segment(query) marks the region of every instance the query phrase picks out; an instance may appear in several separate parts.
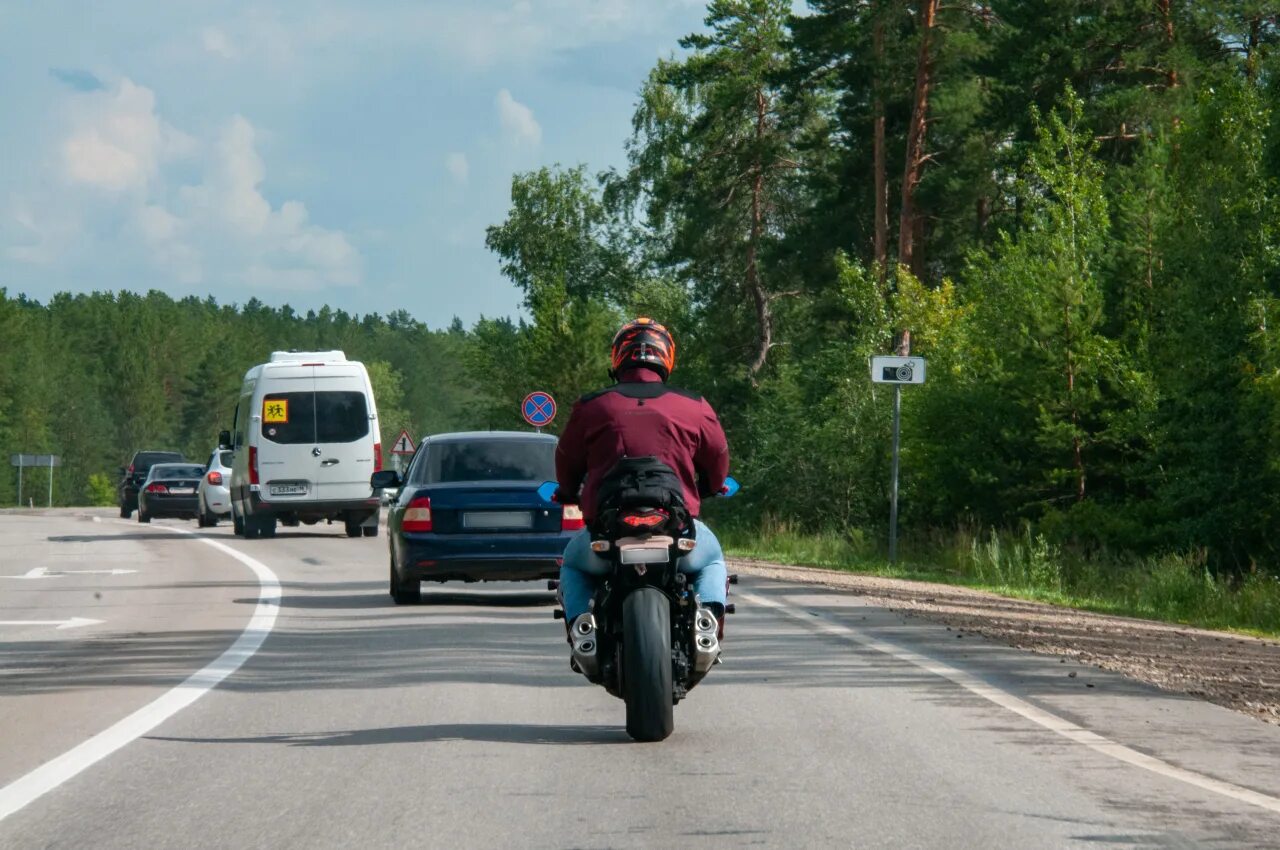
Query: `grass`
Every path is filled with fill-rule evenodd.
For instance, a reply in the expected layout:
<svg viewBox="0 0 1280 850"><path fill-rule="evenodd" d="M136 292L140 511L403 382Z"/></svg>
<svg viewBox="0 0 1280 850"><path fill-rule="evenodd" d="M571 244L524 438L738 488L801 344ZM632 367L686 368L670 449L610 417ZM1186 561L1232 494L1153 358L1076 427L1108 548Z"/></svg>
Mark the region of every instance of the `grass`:
<svg viewBox="0 0 1280 850"><path fill-rule="evenodd" d="M861 533L806 533L784 523L767 522L761 527L716 529L727 553L733 556L882 576L938 582L987 590L1003 595L1099 612L1280 638L1280 578L1255 572L1237 581L1214 577L1200 556L1168 555L1147 558L1075 557L1026 529L1020 534L991 531L981 535L965 530L901 543L899 563L891 566L882 551Z"/></svg>

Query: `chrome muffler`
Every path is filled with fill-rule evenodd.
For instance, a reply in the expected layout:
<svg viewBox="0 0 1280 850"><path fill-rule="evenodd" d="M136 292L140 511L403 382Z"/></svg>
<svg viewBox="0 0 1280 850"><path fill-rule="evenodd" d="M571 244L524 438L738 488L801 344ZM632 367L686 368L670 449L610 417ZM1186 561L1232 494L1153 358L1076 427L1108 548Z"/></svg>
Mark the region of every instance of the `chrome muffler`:
<svg viewBox="0 0 1280 850"><path fill-rule="evenodd" d="M693 643L694 651L693 666L695 675L700 676L705 675L716 662L721 652L720 645L717 636L718 622L713 612L705 608L700 608L695 617Z"/></svg>
<svg viewBox="0 0 1280 850"><path fill-rule="evenodd" d="M593 613L587 612L576 618L570 629L571 659L576 669L592 681L598 681L599 677L598 643L596 631L596 623Z"/></svg>

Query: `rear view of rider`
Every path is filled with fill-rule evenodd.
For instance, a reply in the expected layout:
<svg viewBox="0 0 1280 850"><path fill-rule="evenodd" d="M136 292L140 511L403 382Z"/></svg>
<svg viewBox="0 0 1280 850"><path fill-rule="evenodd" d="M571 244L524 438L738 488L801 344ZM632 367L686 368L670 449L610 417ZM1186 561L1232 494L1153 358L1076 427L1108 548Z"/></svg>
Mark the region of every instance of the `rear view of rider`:
<svg viewBox="0 0 1280 850"><path fill-rule="evenodd" d="M702 602L723 623L727 573L721 546L709 528L698 519L701 498L721 492L728 472L729 458L726 437L714 410L702 397L665 384L675 365L675 343L665 327L649 318L639 318L624 325L614 337L611 348L611 386L578 399L561 437L556 455L559 502L580 502L588 526L568 543L559 580L567 626L587 612L599 578L608 573L610 563L590 550L590 529L595 519L596 497L602 478L624 457L656 457L676 472L682 484L685 504L695 523L697 546L679 561L678 570L689 576Z"/></svg>

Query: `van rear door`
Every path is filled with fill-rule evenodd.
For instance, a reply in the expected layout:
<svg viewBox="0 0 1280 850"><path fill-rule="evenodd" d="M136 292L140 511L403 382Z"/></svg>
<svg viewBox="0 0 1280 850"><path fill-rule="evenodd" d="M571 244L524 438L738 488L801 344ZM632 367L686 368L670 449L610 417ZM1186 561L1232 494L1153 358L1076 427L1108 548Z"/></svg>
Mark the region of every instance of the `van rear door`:
<svg viewBox="0 0 1280 850"><path fill-rule="evenodd" d="M357 368L344 368L340 366L323 366L315 369L316 446L321 453L315 474L317 501L358 501L373 498L370 477L374 471L375 424L363 371Z"/></svg>
<svg viewBox="0 0 1280 850"><path fill-rule="evenodd" d="M316 451L316 420L314 366L293 367L265 369L259 383L261 400L259 408L252 412L251 428L256 425L259 430L256 451L262 497L274 505L315 501L316 479L319 457Z"/></svg>

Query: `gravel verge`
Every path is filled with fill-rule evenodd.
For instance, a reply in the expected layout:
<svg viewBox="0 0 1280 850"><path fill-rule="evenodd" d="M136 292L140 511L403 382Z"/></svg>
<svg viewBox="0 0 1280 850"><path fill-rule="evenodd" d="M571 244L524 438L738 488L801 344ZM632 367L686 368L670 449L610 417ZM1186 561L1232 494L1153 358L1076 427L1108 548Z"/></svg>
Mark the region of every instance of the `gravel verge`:
<svg viewBox="0 0 1280 850"><path fill-rule="evenodd" d="M969 588L730 558L730 568L746 575L817 585L856 593L895 611L970 632L1011 646L1042 654L1068 658L1116 672L1166 690L1196 696L1280 726L1280 643L1241 635L1097 613L1010 598Z"/></svg>

